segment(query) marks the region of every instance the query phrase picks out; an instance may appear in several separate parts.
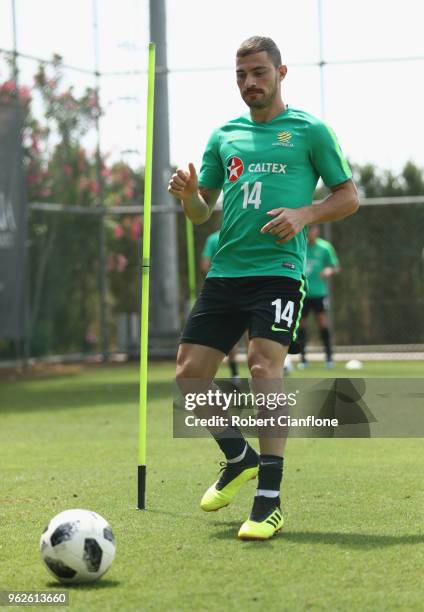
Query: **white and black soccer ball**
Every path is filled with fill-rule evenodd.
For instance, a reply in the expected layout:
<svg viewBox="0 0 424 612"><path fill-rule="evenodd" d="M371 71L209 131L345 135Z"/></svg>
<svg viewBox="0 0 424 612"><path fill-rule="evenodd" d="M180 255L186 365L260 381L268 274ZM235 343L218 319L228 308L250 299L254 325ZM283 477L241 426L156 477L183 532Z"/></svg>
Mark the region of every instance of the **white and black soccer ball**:
<svg viewBox="0 0 424 612"><path fill-rule="evenodd" d="M48 569L55 578L64 583L81 583L94 582L107 572L111 565L115 556L116 548L115 539L111 527L103 517L92 511L80 509L73 509L62 512L54 517L43 532L40 541L40 550L42 558Z"/></svg>

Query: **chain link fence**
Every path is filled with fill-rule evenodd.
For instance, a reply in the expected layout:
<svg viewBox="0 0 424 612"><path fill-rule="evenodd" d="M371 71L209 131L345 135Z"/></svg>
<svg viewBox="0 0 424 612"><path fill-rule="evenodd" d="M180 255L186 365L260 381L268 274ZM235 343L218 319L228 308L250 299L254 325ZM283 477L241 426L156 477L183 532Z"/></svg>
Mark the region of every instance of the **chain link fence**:
<svg viewBox="0 0 424 612"><path fill-rule="evenodd" d="M423 258L424 238L424 209L423 198L395 198L370 200L371 206L362 206L359 213L348 219L333 225L332 239L341 261L343 272L335 277L333 288L333 311L335 340L338 345L412 345L424 343L424 262Z"/></svg>
<svg viewBox="0 0 424 612"><path fill-rule="evenodd" d="M334 342L336 346L408 346L412 349L424 344L424 203L418 198L402 198L402 204L393 199L366 200L357 214L331 226L332 240L340 259L342 272L334 278L332 285L332 311ZM32 357L58 354L98 354L101 350L101 335L98 244L100 213L94 208L86 210L31 204L28 223L30 276L30 350ZM126 206L121 210L117 207L105 212L105 223L107 230L107 333L110 352L134 357L138 355L140 298L141 294L140 269L142 206ZM185 218L177 204L172 213L158 206L153 208L152 224L159 223L163 214L177 215L178 240L179 314L182 326L189 308L188 266ZM217 209L206 224L194 227L196 282L198 291L203 281L199 263L203 247L208 235L220 227L222 213ZM154 342L151 347L153 355L156 349Z"/></svg>

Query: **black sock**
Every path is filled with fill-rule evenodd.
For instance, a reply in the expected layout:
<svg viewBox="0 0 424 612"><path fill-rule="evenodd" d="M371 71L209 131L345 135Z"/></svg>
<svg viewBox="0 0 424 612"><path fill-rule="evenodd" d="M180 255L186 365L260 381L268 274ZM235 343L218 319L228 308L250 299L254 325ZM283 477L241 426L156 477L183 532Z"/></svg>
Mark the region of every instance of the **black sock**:
<svg viewBox="0 0 424 612"><path fill-rule="evenodd" d="M284 458L279 456L262 454L260 456L258 483L257 490L279 491L280 489L283 473Z"/></svg>
<svg viewBox="0 0 424 612"><path fill-rule="evenodd" d="M235 361L230 361L228 362L231 374L234 377L238 376L238 365L236 361L234 360Z"/></svg>
<svg viewBox="0 0 424 612"><path fill-rule="evenodd" d="M261 522L266 519L270 512L275 511L276 507L280 508L281 504L280 497L276 497L270 498L263 496L255 496L251 513L249 518L254 521Z"/></svg>
<svg viewBox="0 0 424 612"><path fill-rule="evenodd" d="M329 330L326 326L325 328L321 328L320 331L321 338L325 348L327 358L327 362L332 360L332 354L330 336Z"/></svg>
<svg viewBox="0 0 424 612"><path fill-rule="evenodd" d="M306 331L304 328L300 328L297 335L297 342L298 342L300 346L301 358L302 362L305 362L306 358L305 357L305 350L307 338Z"/></svg>
<svg viewBox="0 0 424 612"><path fill-rule="evenodd" d="M247 443L241 431L236 427L228 427L228 428L218 433L210 432L228 461L235 458L242 454L246 447Z"/></svg>

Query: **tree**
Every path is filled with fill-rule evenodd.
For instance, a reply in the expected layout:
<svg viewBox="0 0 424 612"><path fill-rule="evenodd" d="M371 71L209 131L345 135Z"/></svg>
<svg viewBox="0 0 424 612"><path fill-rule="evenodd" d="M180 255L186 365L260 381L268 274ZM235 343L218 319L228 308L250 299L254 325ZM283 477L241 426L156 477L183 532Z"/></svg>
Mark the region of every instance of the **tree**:
<svg viewBox="0 0 424 612"><path fill-rule="evenodd" d="M61 58L55 55L52 66L40 64L32 87L18 87L11 79L0 85L0 101L19 99L24 109L25 121L23 140L28 202L64 203L70 212L30 211L28 229L29 247L32 344L33 354L87 349L95 345L98 332L99 214L94 214L99 200L100 187L95 152L83 147L84 136L95 129L96 118L102 113L95 89L89 87L80 95L76 94L73 87L65 87ZM116 311L132 312L138 310L137 276L141 225L140 219L133 215L107 217L108 253L108 268L110 276L109 302ZM103 155L100 161L103 199L105 207L142 202L143 184L140 171L135 171L122 161L108 164L108 155ZM42 117L35 117L32 111L34 98L43 107ZM87 214L75 214L75 206L87 208Z"/></svg>

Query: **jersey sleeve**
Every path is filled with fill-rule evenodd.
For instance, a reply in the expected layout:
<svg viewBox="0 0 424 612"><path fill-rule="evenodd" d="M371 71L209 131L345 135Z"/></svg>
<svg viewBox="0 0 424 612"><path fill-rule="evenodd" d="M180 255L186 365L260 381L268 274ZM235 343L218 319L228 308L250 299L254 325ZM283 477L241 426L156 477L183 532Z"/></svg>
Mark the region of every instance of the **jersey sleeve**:
<svg viewBox="0 0 424 612"><path fill-rule="evenodd" d="M326 261L326 265L333 267L339 267L340 265L338 257L336 252L333 246L329 243L328 242L327 248Z"/></svg>
<svg viewBox="0 0 424 612"><path fill-rule="evenodd" d="M311 126L310 139L311 137L311 160L313 165L327 187L332 187L348 180L352 177L352 172L344 156L339 144L336 136L332 129L322 122L317 122Z"/></svg>
<svg viewBox="0 0 424 612"><path fill-rule="evenodd" d="M219 152L219 135L217 129L211 136L207 144L203 155L201 168L199 178L199 186L211 189L221 189L223 185L225 177L223 164Z"/></svg>

